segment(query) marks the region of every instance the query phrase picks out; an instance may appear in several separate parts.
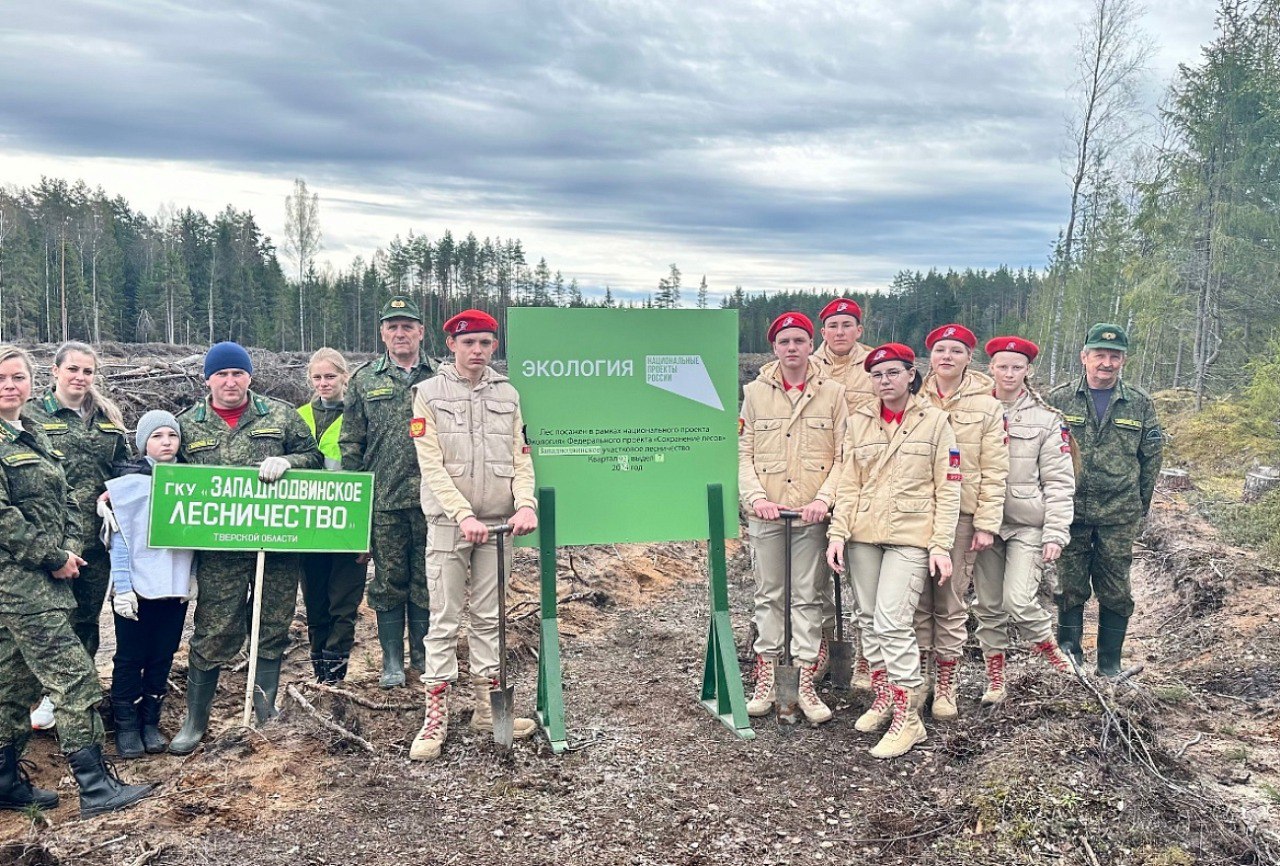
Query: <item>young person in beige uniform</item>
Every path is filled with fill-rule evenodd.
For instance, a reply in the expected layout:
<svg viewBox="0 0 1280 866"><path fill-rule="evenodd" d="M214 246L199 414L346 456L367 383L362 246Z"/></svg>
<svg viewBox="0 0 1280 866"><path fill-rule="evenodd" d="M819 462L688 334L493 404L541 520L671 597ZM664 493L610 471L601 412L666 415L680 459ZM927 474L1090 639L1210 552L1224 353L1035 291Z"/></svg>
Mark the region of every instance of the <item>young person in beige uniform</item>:
<svg viewBox="0 0 1280 866"><path fill-rule="evenodd" d="M843 386L824 377L822 366L811 359L813 325L802 313L788 312L775 319L767 333L777 360L764 365L757 379L745 386L739 426L739 484L741 500L747 511L756 585L753 620L757 628L755 686L746 709L751 716L767 715L775 704L774 667L783 649L785 525L780 510L798 510L803 518L792 526L792 654L801 666L799 706L810 723L828 722L832 714L816 693L815 681L822 630L823 551L827 517L834 498L841 443L847 412Z"/></svg>
<svg viewBox="0 0 1280 866"><path fill-rule="evenodd" d="M489 366L498 342L496 320L480 310L465 310L444 323L447 345L455 361L413 388L413 411L408 434L414 443L422 479L420 502L430 527L426 569L430 596L430 623L425 642L426 721L411 745L410 759L431 760L438 757L447 735L450 685L458 678L457 639L463 608L469 603L469 656L475 708L471 720L472 730L491 731L493 726L489 691L496 686L499 664L497 547L487 525L509 523L515 535L525 535L537 529L533 466L524 438L518 393L505 377ZM516 718L514 738L525 739L537 730L533 719ZM506 548L507 567L510 574L511 548Z"/></svg>
<svg viewBox="0 0 1280 866"><path fill-rule="evenodd" d="M854 724L862 733L890 727L870 753L877 758L896 758L927 738L920 714L925 691L913 618L921 592L932 574L944 585L951 575L952 561L950 556L960 504L960 474L954 436L946 415L915 393L920 382L910 347L892 343L877 347L864 361L881 399L859 407L849 419L834 514L829 531L827 562L840 574L848 568L858 599L859 617L875 695L872 705Z"/></svg>
<svg viewBox="0 0 1280 866"><path fill-rule="evenodd" d="M863 363L872 348L860 342L863 333L862 310L855 300L837 296L819 312L822 342L813 357L823 366L826 377L844 385L846 401L850 416L860 405L876 402L878 398ZM823 639L820 656L818 679L825 673L829 660L827 645L835 636L835 603L833 585L829 580L824 587L823 608ZM868 662L859 650L854 670L853 687L869 690L871 686ZM850 604L845 600L853 614L853 637L860 647L856 614L856 601Z"/></svg>
<svg viewBox="0 0 1280 866"><path fill-rule="evenodd" d="M935 719L953 719L958 716L957 689L967 622L966 596L971 583L975 554L990 547L1001 529L1009 460L1003 406L992 394L994 383L987 375L968 369L976 343L974 332L959 324L948 324L934 330L926 337L931 369L922 386L922 394L950 417L960 455L960 471L963 476L960 513L954 545L951 550L953 576L946 584L927 584L916 613L915 625L927 681L930 659L933 655L936 677L931 713Z"/></svg>
<svg viewBox="0 0 1280 866"><path fill-rule="evenodd" d="M1037 600L1044 566L1057 560L1070 538L1075 486L1069 431L1060 413L1046 404L1028 382L1038 350L1036 344L1014 335L990 339L984 349L990 358L989 371L995 382L994 396L1003 404L1008 422L1009 467L1002 525L990 547L977 553L974 571L976 634L985 656L988 686L981 703L996 704L1005 699L1004 671L1009 643L1008 625L1016 625L1022 637L1032 642L1034 651L1060 672L1070 672L1070 664L1055 641L1051 616Z"/></svg>

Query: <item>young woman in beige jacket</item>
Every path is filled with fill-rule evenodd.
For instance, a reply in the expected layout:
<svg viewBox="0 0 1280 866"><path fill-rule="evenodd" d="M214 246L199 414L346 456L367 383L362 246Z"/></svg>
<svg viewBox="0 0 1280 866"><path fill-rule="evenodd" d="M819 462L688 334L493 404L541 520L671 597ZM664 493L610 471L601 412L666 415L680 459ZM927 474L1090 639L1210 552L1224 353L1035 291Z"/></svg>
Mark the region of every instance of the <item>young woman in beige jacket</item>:
<svg viewBox="0 0 1280 866"><path fill-rule="evenodd" d="M966 596L971 583L975 554L991 546L1002 525L1008 458L1003 406L991 395L994 384L988 376L968 369L976 343L975 334L960 324L948 324L934 330L926 338L931 368L921 392L935 406L948 414L958 445L963 478L960 513L954 545L951 550L953 577L947 584L929 584L923 591L914 623L925 669L933 655L936 673L931 712L936 719L953 719L958 716L957 687L967 623Z"/></svg>
<svg viewBox="0 0 1280 866"><path fill-rule="evenodd" d="M920 384L911 348L893 342L876 348L863 363L877 389L878 401L862 405L850 416L827 551L828 564L842 575L848 569L857 598L864 652L870 664L874 702L854 725L862 733L890 727L870 753L879 759L900 756L927 737L919 712L925 692L913 619L919 598L932 573L944 585L951 575L951 553L961 496L959 456L947 416L914 393Z"/></svg>
<svg viewBox="0 0 1280 866"><path fill-rule="evenodd" d="M1009 642L1008 625L1016 625L1022 637L1033 643L1033 650L1060 672L1070 672L1070 665L1055 641L1050 614L1039 604L1038 595L1044 567L1057 559L1070 539L1075 483L1069 432L1060 413L1046 404L1028 382L1039 348L1031 341L1014 336L992 338L984 347L991 360L988 368L995 383L994 396L1003 404L1008 422L1009 469L1002 524L991 547L977 553L974 571L976 634L985 656L988 686L981 700L985 704L999 704L1005 697L1004 670Z"/></svg>
<svg viewBox="0 0 1280 866"><path fill-rule="evenodd" d="M792 654L801 666L799 704L808 721L816 724L830 720L831 712L816 693L815 682L822 632L823 550L829 509L834 500L842 438L847 417L844 386L825 378L821 366L810 358L813 348L813 325L805 315L793 312L777 317L767 332L777 360L763 366L756 380L745 385L739 433L739 492L748 514L756 585L753 621L757 628L755 686L746 708L751 716L765 716L775 704L774 667L783 650L784 610L785 522L779 517L782 510L800 511L801 519L792 525Z"/></svg>

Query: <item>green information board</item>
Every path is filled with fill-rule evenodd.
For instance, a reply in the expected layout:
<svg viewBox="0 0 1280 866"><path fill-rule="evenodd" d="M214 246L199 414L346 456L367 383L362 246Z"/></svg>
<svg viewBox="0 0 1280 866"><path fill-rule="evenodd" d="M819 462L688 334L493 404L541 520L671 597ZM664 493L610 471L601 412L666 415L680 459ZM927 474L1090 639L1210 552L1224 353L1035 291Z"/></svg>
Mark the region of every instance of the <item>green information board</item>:
<svg viewBox="0 0 1280 866"><path fill-rule="evenodd" d="M736 503L737 465L738 322L735 310L651 310L519 308L508 311L509 378L518 389L538 486L556 488L558 545L708 539L707 484L722 484L728 501ZM738 535L737 510L731 509L724 519L726 537Z"/></svg>
<svg viewBox="0 0 1280 866"><path fill-rule="evenodd" d="M153 472L149 543L154 547L217 550L258 550L300 552L366 552L369 548L373 490L371 473L334 472L315 470L288 470L276 483L266 485L258 480L258 468L157 464Z"/></svg>

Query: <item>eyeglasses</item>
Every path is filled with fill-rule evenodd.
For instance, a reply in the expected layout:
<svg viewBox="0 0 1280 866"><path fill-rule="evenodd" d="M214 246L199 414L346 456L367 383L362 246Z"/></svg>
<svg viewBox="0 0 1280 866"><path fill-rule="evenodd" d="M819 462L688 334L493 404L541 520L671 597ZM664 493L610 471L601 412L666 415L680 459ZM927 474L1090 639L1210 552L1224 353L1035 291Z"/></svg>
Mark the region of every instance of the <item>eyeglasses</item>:
<svg viewBox="0 0 1280 866"><path fill-rule="evenodd" d="M890 370L873 372L869 374L872 381L878 383L886 380L894 381L907 374L908 371L902 368L895 368Z"/></svg>

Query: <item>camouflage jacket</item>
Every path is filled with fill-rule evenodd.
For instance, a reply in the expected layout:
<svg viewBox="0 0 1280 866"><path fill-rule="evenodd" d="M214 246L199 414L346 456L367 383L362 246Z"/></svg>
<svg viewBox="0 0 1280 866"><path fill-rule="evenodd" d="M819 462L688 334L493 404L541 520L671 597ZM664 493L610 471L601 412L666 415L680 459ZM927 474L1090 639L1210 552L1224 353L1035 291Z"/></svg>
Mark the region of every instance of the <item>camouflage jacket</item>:
<svg viewBox="0 0 1280 866"><path fill-rule="evenodd" d="M61 406L50 390L42 396L31 401L33 416L39 419L52 446L63 453L65 474L81 515L86 543L95 537L98 520L96 515L97 499L105 489L106 481L114 475L113 465L127 463L133 457L126 430L110 421L99 408L91 417L83 418L74 410Z"/></svg>
<svg viewBox="0 0 1280 866"><path fill-rule="evenodd" d="M425 356L420 356L418 363L406 378L385 353L381 357L356 368L346 390L340 444L343 470L374 472L375 510L396 510L420 507L420 474L416 452L409 434L410 421L413 416L413 387L431 376L433 369Z"/></svg>
<svg viewBox="0 0 1280 866"><path fill-rule="evenodd" d="M29 405L22 413L23 426L20 430L0 420L0 613L36 613L60 609L69 610L75 607L71 580L54 579L50 573L62 567L67 561L66 551L81 552L80 517L65 477L62 455L53 448L44 433L41 419Z"/></svg>
<svg viewBox="0 0 1280 866"><path fill-rule="evenodd" d="M1099 420L1086 379L1082 376L1077 382L1060 385L1051 391L1046 401L1061 412L1068 426L1080 460L1074 502L1074 523L1090 525L1110 525L1140 521L1149 508L1161 465L1164 439L1152 399L1145 391L1122 381L1118 382L1104 417Z"/></svg>
<svg viewBox="0 0 1280 866"><path fill-rule="evenodd" d="M181 456L187 463L206 465L255 466L268 456L285 456L294 469L319 469L323 463L316 441L296 409L281 401L249 391L249 403L235 428L231 429L210 406L208 397L177 415L181 428Z"/></svg>

